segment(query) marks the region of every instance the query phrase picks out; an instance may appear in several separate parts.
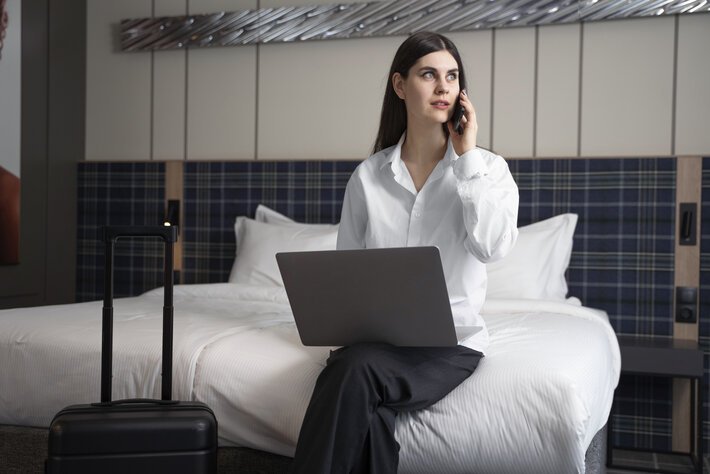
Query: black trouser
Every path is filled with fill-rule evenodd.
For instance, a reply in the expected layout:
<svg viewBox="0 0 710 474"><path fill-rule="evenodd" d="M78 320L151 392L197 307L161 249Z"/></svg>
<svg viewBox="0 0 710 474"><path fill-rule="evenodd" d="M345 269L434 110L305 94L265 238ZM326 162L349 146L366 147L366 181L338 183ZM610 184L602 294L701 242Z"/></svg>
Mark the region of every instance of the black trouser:
<svg viewBox="0 0 710 474"><path fill-rule="evenodd" d="M397 472L399 445L394 438L396 413L403 411L411 411L425 408L437 402L472 374L482 356L479 352L462 346L425 348L416 347L397 347L385 344L356 344L332 352L323 371L318 378L300 432L291 472L307 474L393 473Z"/></svg>

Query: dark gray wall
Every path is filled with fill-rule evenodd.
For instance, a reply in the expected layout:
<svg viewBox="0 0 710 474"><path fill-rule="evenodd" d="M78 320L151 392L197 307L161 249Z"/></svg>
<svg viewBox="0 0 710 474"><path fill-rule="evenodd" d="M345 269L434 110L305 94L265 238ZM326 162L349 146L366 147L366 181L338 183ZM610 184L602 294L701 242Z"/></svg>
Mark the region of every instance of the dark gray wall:
<svg viewBox="0 0 710 474"><path fill-rule="evenodd" d="M0 266L0 308L73 302L75 291L76 229L76 164L84 158L86 15L86 0L23 0L22 5L22 65L21 200L20 265Z"/></svg>

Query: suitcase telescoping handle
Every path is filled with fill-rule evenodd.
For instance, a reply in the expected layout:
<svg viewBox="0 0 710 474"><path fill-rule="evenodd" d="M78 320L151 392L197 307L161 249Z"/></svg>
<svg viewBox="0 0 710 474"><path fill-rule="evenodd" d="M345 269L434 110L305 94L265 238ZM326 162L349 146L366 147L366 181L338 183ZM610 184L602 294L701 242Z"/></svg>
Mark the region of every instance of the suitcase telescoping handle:
<svg viewBox="0 0 710 474"><path fill-rule="evenodd" d="M161 386L162 392L162 400L170 400L172 389L173 314L173 245L177 240L178 230L176 226L106 226L101 229L101 239L105 244L105 284L102 326L101 402L102 404L111 403L112 381L113 317L113 262L114 244L118 238L131 237L160 237L164 242L165 251L164 262L164 296L163 321L162 378Z"/></svg>

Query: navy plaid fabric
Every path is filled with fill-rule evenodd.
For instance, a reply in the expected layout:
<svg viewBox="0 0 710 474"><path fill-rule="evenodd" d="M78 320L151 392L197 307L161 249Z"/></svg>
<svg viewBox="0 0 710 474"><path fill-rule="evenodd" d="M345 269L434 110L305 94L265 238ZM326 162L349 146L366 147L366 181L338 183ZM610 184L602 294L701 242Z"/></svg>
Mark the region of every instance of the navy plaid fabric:
<svg viewBox="0 0 710 474"><path fill-rule="evenodd" d="M587 306L606 310L616 333L671 337L673 321L675 182L676 176L676 159L632 159L508 160L520 191L519 225L526 225L561 213L572 212L579 215L571 260L567 276L570 296L576 296ZM613 423L615 446L645 448L667 451L671 448L672 385L668 381L638 377L623 377L615 397L616 413Z"/></svg>
<svg viewBox="0 0 710 474"><path fill-rule="evenodd" d="M354 161L309 161L251 162L212 162L206 163L186 162L184 174L184 234L183 283L223 282L227 280L235 255L234 223L237 216L253 216L257 205L262 203L300 222L313 223L338 223L346 184L352 172L359 163Z"/></svg>
<svg viewBox="0 0 710 474"><path fill-rule="evenodd" d="M613 429L614 443L615 448L643 449L664 452L671 451L672 443L672 380L667 378L624 375L615 393L615 413L611 424Z"/></svg>
<svg viewBox="0 0 710 474"><path fill-rule="evenodd" d="M710 334L710 157L704 157L702 167L702 191L700 211L700 282L699 305L699 340L705 354L704 360L705 373L703 383L704 396L703 405L703 438L704 442L703 451L706 454L710 453Z"/></svg>
<svg viewBox="0 0 710 474"><path fill-rule="evenodd" d="M672 315L674 264L675 159L549 159L545 160L509 160L509 165L520 191L519 225L524 225L567 212L578 213L579 219L575 233L573 252L567 276L570 296L577 296L585 305L606 310L617 333L671 337L672 333Z"/></svg>
<svg viewBox="0 0 710 474"><path fill-rule="evenodd" d="M79 164L78 172L77 289L77 301L86 301L102 299L104 291L104 245L99 239L99 228L106 225L160 225L164 216L164 196L165 166L161 163L100 163L84 162ZM118 239L114 249L114 297L133 296L163 284L163 241L152 239L138 239L124 240Z"/></svg>

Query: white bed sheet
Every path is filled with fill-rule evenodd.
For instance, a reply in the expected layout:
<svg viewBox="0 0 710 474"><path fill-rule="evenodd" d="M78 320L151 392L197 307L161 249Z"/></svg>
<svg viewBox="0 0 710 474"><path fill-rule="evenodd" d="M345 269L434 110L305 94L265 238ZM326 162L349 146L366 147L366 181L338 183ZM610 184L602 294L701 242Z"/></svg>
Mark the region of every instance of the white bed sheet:
<svg viewBox="0 0 710 474"><path fill-rule="evenodd" d="M455 472L507 473L514 472L584 472L584 454L595 433L605 425L619 376L620 358L615 335L604 313L564 302L504 300L487 302L483 311L492 343L473 376L431 408L398 416L397 437L401 445L400 473ZM283 289L230 284L180 285L175 288L174 397L205 401L217 414L221 444L244 446L292 456L300 425L315 381L324 364L330 348L301 346ZM54 414L66 405L99 400L101 302L0 311L0 423L47 427ZM160 290L115 302L113 398L159 397L160 343L162 295Z"/></svg>

